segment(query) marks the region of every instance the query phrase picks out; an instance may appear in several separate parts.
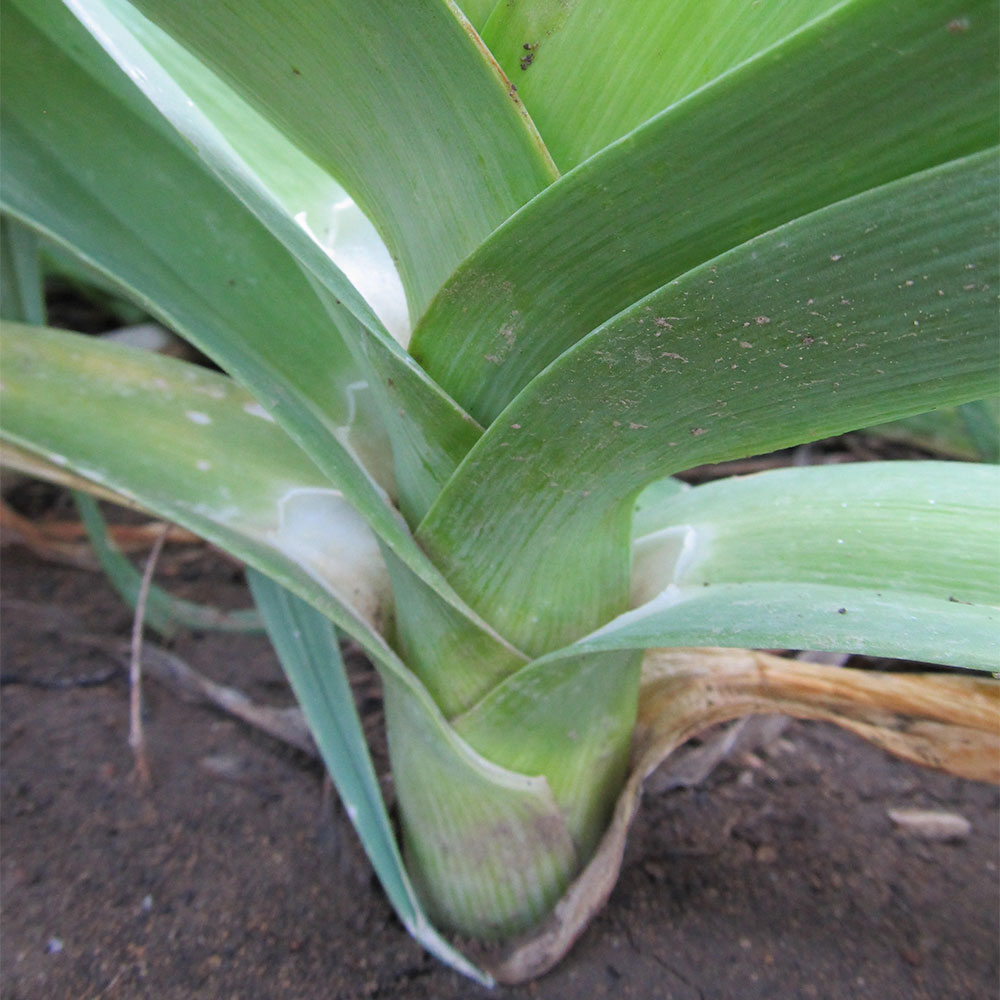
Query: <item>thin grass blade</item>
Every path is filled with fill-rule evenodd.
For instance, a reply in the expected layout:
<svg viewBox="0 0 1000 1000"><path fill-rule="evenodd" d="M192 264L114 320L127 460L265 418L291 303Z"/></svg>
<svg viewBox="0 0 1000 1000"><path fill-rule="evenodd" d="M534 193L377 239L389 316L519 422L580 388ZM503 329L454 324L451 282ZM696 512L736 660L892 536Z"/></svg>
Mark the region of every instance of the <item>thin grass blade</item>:
<svg viewBox="0 0 1000 1000"><path fill-rule="evenodd" d="M351 821L395 911L410 933L433 955L461 973L489 987L493 979L472 964L435 931L416 896L396 844L343 663L334 625L316 610L261 573L251 570L248 575L251 590L269 635Z"/></svg>
<svg viewBox="0 0 1000 1000"><path fill-rule="evenodd" d="M242 632L259 632L263 628L259 614L254 609L227 611L207 605L188 601L175 596L153 583L148 590L144 607L144 622L162 636L171 637L181 628L203 631ZM73 498L82 522L99 563L113 586L125 602L134 609L139 595L142 574L114 544L107 529L107 524L94 497L74 490Z"/></svg>

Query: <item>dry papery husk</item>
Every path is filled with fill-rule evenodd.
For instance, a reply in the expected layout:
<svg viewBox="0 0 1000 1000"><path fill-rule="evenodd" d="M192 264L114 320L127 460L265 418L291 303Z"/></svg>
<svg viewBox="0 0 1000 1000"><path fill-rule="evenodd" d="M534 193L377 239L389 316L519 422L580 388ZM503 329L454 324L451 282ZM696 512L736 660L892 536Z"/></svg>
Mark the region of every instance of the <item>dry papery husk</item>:
<svg viewBox="0 0 1000 1000"><path fill-rule="evenodd" d="M712 725L751 715L776 714L832 722L901 757L966 778L1000 783L1000 682L978 676L951 674L886 674L788 659L766 653L737 649L670 649L649 651L644 660L638 720L633 743L632 768L609 827L592 860L571 885L544 925L508 944L501 953L480 957L499 983L519 984L544 974L562 959L609 897L620 873L627 833L639 807L643 783L677 747Z"/></svg>

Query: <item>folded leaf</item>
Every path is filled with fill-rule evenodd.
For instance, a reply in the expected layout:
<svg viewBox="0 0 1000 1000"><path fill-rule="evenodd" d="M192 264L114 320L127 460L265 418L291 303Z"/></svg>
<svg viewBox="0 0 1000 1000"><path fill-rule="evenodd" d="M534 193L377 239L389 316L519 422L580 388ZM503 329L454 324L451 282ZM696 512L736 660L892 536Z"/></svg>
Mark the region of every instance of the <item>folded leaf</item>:
<svg viewBox="0 0 1000 1000"><path fill-rule="evenodd" d="M634 608L580 643L587 648L615 648L624 645L748 645L856 652L987 669L1000 665L990 637L1000 620L1000 470L992 466L927 462L893 462L786 469L708 484L647 504L642 514L645 534L635 540L632 591Z"/></svg>
<svg viewBox="0 0 1000 1000"><path fill-rule="evenodd" d="M555 169L509 82L457 8L439 0L414 0L408 3L301 0L292 14L282 0L254 0L234 6L220 0L200 3L196 11L165 0L137 0L136 7L199 56L309 156L341 182L375 224L398 261L413 317L421 313L430 297L454 268L490 231L555 178Z"/></svg>
<svg viewBox="0 0 1000 1000"><path fill-rule="evenodd" d="M395 444L427 446L396 451L403 467L421 475L419 510L437 490L432 484L446 477L479 429L436 389L387 335L378 340L357 316L379 331L379 321L326 255L269 194L215 131L151 60L129 69L138 80L147 73L169 107L198 119L191 138L208 147L209 158L259 215L259 220L205 169L72 17L53 0L41 0L22 9L13 3L5 16L3 190L4 207L99 269L248 387L404 561L461 619L474 618L419 549L381 487L391 488L393 478L380 412L391 400ZM298 240L296 258L310 262L310 278L321 275L323 302L284 245L290 230ZM377 380L367 378L357 359L367 356ZM399 398L409 407L414 423L399 418ZM338 310L340 295L352 308ZM482 623L464 626L480 633Z"/></svg>
<svg viewBox="0 0 1000 1000"><path fill-rule="evenodd" d="M689 272L595 331L533 381L479 441L428 515L417 536L460 593L517 647L536 655L567 644L626 610L628 595L628 542L634 497L648 482L694 465L746 456L842 432L882 419L980 398L993 389L996 375L995 302L997 259L996 155L992 150L885 186L790 223Z"/></svg>
<svg viewBox="0 0 1000 1000"><path fill-rule="evenodd" d="M246 390L224 376L145 351L54 330L3 324L3 438L119 493L205 537L251 564L293 583L296 592L315 602L371 648L386 647L373 629L388 611L388 581L376 541L363 519Z"/></svg>
<svg viewBox="0 0 1000 1000"><path fill-rule="evenodd" d="M447 282L414 332L410 350L436 381L486 426L530 379L583 336L654 289L744 241L805 214L906 175L995 145L998 141L996 53L999 8L990 0L928 0L902 8L889 0L866 0L838 6L826 17L683 100L567 174L489 237Z"/></svg>
<svg viewBox="0 0 1000 1000"><path fill-rule="evenodd" d="M231 172L238 173L240 163L317 244L358 289L388 329L399 339L408 339L409 327L404 292L390 254L372 225L337 182L191 54L123 0L80 0L69 5L152 103L194 144L201 157L221 169L228 154Z"/></svg>
<svg viewBox="0 0 1000 1000"><path fill-rule="evenodd" d="M764 49L836 5L836 0L794 0L769 4L730 0L661 0L655 3L637 3L633 0L579 0L571 4L554 0L527 3L497 4L481 34L518 91L560 169L568 170L670 105Z"/></svg>
<svg viewBox="0 0 1000 1000"><path fill-rule="evenodd" d="M372 477L358 461L367 462L384 487L391 484L391 470L379 466L385 449L371 395L343 342L331 334L328 315L297 266L277 240L194 158L64 8L41 2L25 11L12 3L4 18L3 195L4 208L84 258L251 389L289 430L346 487L375 523L394 520ZM275 336L292 329L296 336Z"/></svg>
<svg viewBox="0 0 1000 1000"><path fill-rule="evenodd" d="M786 582L792 588L808 582L918 594L1000 607L1000 470L992 466L925 461L845 464L775 470L741 478L729 478L678 493L643 511L644 532L633 544L632 605L647 603L669 586L691 587L759 581Z"/></svg>
<svg viewBox="0 0 1000 1000"><path fill-rule="evenodd" d="M1000 670L995 639L1000 622L1000 608L906 592L789 580L781 582L724 583L706 586L673 586L649 603L624 614L590 636L551 658L608 650L653 648L663 646L713 646L771 648L803 648L901 658L992 672Z"/></svg>
<svg viewBox="0 0 1000 1000"><path fill-rule="evenodd" d="M416 524L478 435L479 429L418 367L389 335L341 270L366 280L360 289L370 296L388 282L390 295L373 298L377 311L391 318L406 306L392 292L395 269L380 239L333 179L195 58L123 0L72 0L71 6L112 57L172 125L189 141L204 163L286 248L306 271L329 315L327 336L340 341L359 369L353 383L366 382L391 440L400 508ZM354 230L363 230L358 241L342 247L330 227L352 213ZM364 259L353 256L360 248Z"/></svg>

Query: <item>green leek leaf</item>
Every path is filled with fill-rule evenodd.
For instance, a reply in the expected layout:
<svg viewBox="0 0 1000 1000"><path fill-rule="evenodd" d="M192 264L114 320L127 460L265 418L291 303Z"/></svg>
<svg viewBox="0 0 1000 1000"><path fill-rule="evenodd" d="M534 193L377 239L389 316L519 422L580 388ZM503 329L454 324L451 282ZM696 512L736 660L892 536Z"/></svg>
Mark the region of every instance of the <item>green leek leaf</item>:
<svg viewBox="0 0 1000 1000"><path fill-rule="evenodd" d="M477 426L425 374L383 329L369 306L344 277L359 277L377 313L394 321L397 337L408 336L408 321L397 313L406 306L393 293L395 269L382 242L338 184L193 56L122 0L74 0L72 5L86 25L153 104L191 144L206 165L245 204L303 266L330 316L329 337L339 337L361 371L354 382L366 381L391 440L401 510L416 524L480 432ZM354 235L346 246L337 242L345 214Z"/></svg>
<svg viewBox="0 0 1000 1000"><path fill-rule="evenodd" d="M363 455L385 487L390 484L391 471L378 467L385 449L371 398L347 349L330 332L328 314L285 249L172 137L138 93L64 9L38 3L28 16L15 4L5 13L3 187L4 208L98 268L168 325L178 331L256 393L305 447L354 492L375 523L391 519L384 497L357 460ZM275 332L293 328L297 335L276 341Z"/></svg>
<svg viewBox="0 0 1000 1000"><path fill-rule="evenodd" d="M561 0L544 0L529 3L497 4L481 34L518 91L560 169L568 170L664 109L837 5L835 0L786 0L780 3L747 3L743 0L662 0L656 3L637 3L633 0L581 0L568 4Z"/></svg>
<svg viewBox="0 0 1000 1000"><path fill-rule="evenodd" d="M770 648L804 648L902 658L992 672L1000 670L995 638L1000 622L1000 609L916 594L834 584L803 583L790 586L787 579L779 583L759 582L677 587L648 604L620 616L605 627L548 659L599 651L677 646L716 646Z"/></svg>
<svg viewBox="0 0 1000 1000"><path fill-rule="evenodd" d="M377 319L326 256L281 208L267 220L277 229L283 219L315 257L324 276L323 302L282 245L181 144L70 15L59 6L42 1L23 11L14 4L4 17L3 200L7 209L108 276L246 385L331 479L410 568L460 620L474 618L418 548L379 484L391 489L392 473L375 395L398 393L419 422L413 425L399 417L399 398L391 410L408 441L420 440L420 428L427 428L426 452L408 456L418 468L445 454L448 473L479 429L440 393L423 394L426 379L399 348L393 356L377 349L353 313L366 315L377 330ZM353 297L352 311L340 310L335 317L357 343L351 345L362 355L371 350L372 364L385 386L366 379L328 310L333 296ZM423 486L423 506L436 490ZM474 622L463 625L475 635L483 626ZM295 337L274 334L294 329Z"/></svg>
<svg viewBox="0 0 1000 1000"><path fill-rule="evenodd" d="M430 695L377 631L387 611L386 577L376 541L365 523L251 396L228 378L154 354L59 331L3 323L4 379L2 393L4 439L88 478L206 537L309 603L360 643L382 675L391 737L390 744L418 892L435 917L445 915L485 934L510 933L542 918L580 864L571 834L544 778L515 773L481 757L448 724ZM520 831L484 866L480 841L496 818L497 802L505 822ZM454 845L447 853L452 879L441 880L441 843ZM419 920L412 930L417 937L432 934Z"/></svg>
<svg viewBox="0 0 1000 1000"><path fill-rule="evenodd" d="M314 601L369 646L386 647L373 628L387 613L388 582L378 547L369 527L253 397L229 378L152 353L66 332L4 323L3 328L3 438L74 471L198 533L262 570L294 581L297 592Z"/></svg>
<svg viewBox="0 0 1000 1000"><path fill-rule="evenodd" d="M594 328L666 282L765 231L876 186L998 143L996 52L999 8L990 0L933 0L904 6L888 0L866 0L845 5L660 114L566 175L490 236L448 281L415 331L410 350L436 381L485 426L533 376Z"/></svg>
<svg viewBox="0 0 1000 1000"><path fill-rule="evenodd" d="M747 456L864 426L881 417L906 415L982 397L995 386L995 294L997 283L996 153L991 151L878 188L776 229L686 274L595 331L536 378L479 441L430 512L417 535L462 596L518 647L536 655L567 644L626 610L628 595L628 542L634 497L649 482L693 465Z"/></svg>
<svg viewBox="0 0 1000 1000"><path fill-rule="evenodd" d="M133 5L201 58L320 166L341 182L376 226L398 261L412 316L417 316L454 267L493 229L556 177L556 170L509 83L458 8L438 0L416 0L403 4L377 0L360 5L342 0L301 0L292 12L279 0L252 0L235 7L220 0L200 3L196 12L165 0L139 0Z"/></svg>

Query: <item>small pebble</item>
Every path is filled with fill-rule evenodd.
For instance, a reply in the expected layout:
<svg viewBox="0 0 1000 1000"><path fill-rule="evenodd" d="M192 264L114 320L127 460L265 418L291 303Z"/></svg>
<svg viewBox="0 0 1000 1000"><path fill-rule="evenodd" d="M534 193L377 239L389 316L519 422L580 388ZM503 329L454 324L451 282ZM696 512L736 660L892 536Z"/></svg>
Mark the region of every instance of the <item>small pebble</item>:
<svg viewBox="0 0 1000 1000"><path fill-rule="evenodd" d="M893 823L903 831L921 839L937 841L955 841L965 839L971 831L971 823L960 815L943 811L914 809L889 809L888 814Z"/></svg>
<svg viewBox="0 0 1000 1000"><path fill-rule="evenodd" d="M663 881L666 875L666 871L663 865L652 861L646 861L643 865L644 872L656 881Z"/></svg>

